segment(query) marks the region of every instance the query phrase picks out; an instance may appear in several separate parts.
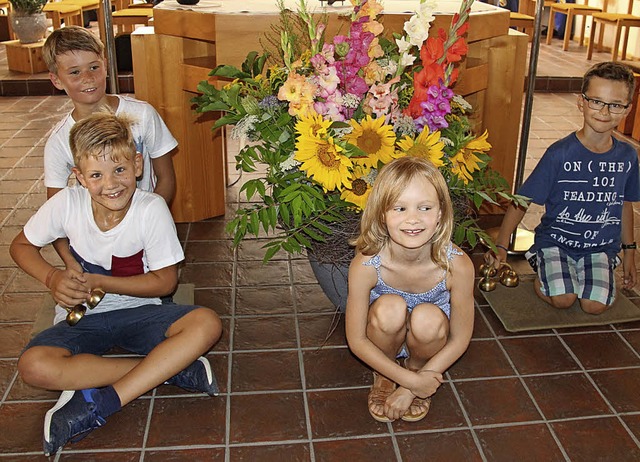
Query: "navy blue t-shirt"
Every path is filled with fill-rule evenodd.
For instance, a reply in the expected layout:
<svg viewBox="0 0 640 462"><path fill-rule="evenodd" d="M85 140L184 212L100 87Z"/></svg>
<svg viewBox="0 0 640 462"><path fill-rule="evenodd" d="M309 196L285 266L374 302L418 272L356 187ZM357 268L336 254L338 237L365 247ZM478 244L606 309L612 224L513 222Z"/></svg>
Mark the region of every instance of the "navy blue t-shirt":
<svg viewBox="0 0 640 462"><path fill-rule="evenodd" d="M620 249L621 222L623 201L632 202L640 200L640 183L637 153L632 146L613 138L613 147L606 153L594 153L585 148L574 132L549 147L536 167L517 193L531 198L534 203L545 206L545 212L540 224L535 230L535 242L532 250L550 247L559 247L575 258L591 253L604 252L613 257Z"/></svg>

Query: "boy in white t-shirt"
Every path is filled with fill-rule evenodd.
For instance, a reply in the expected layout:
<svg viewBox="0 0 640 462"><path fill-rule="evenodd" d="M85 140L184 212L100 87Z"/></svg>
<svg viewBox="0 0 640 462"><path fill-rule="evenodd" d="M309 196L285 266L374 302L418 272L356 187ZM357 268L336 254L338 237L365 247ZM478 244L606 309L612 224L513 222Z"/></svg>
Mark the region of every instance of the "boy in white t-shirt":
<svg viewBox="0 0 640 462"><path fill-rule="evenodd" d="M76 122L94 113L108 110L119 115L126 114L136 117L131 127L137 151L142 154L143 168L138 180L138 186L141 190L158 193L169 205L175 194L175 174L170 153L177 147L177 142L155 109L148 103L129 97L106 94L107 67L105 62L103 45L95 35L81 27L69 26L54 31L48 36L43 47L43 59L49 70L49 76L55 87L66 92L73 102L74 109L56 125L45 146L44 157L44 181L48 199L67 185L74 166L74 161L69 145L69 132ZM56 250L67 266L77 268L68 250L66 240L53 244Z"/></svg>
<svg viewBox="0 0 640 462"><path fill-rule="evenodd" d="M136 179L142 171L142 156L137 152L127 118L107 113L96 113L74 125L71 131L70 144L75 160L73 171L81 185L63 189L41 207L11 244L10 254L23 271L45 284L58 304L56 308L56 324L33 338L19 359L18 370L24 382L37 387L53 390L64 390L58 402L45 416L43 446L45 454L53 454L71 439L76 439L105 424L107 417L136 398L164 382L190 390L216 395L218 388L209 363L202 355L219 340L222 328L220 320L212 309L164 303L159 298L173 292L178 282L178 263L185 258L167 204L160 196L136 188ZM54 268L40 255L40 248L62 237L68 237L71 252L82 270ZM63 321L67 309L89 301L91 290L101 288L107 295L74 326ZM115 346L143 356L139 357L102 357Z"/></svg>

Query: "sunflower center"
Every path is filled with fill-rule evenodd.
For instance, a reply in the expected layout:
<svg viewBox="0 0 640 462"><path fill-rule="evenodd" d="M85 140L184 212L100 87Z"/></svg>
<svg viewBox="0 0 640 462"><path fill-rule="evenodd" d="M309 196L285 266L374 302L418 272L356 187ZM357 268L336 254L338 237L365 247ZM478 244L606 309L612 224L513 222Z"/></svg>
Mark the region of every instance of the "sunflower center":
<svg viewBox="0 0 640 462"><path fill-rule="evenodd" d="M366 193L367 189L367 183L363 179L359 178L352 182L352 193L357 196L362 196Z"/></svg>
<svg viewBox="0 0 640 462"><path fill-rule="evenodd" d="M358 139L357 145L361 149L368 154L373 154L379 151L382 145L380 137L378 133L374 130L364 129L362 135Z"/></svg>
<svg viewBox="0 0 640 462"><path fill-rule="evenodd" d="M328 149L328 145L322 145L318 147L317 156L319 160L323 165L329 169L334 169L339 165L339 161L336 157L331 150Z"/></svg>
<svg viewBox="0 0 640 462"><path fill-rule="evenodd" d="M407 150L407 155L415 157L428 158L430 153L430 148L422 144L414 144L412 147Z"/></svg>

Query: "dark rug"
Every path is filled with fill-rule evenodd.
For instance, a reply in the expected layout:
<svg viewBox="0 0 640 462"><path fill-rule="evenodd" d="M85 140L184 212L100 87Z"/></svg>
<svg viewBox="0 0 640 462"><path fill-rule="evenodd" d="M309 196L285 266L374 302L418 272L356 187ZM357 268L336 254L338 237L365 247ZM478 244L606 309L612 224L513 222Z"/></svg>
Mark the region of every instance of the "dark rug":
<svg viewBox="0 0 640 462"><path fill-rule="evenodd" d="M50 294L46 293L43 297L43 302L36 316L31 334L31 338L47 328L52 326L55 313L55 309L56 304ZM179 284L177 289L173 296L174 303L188 305L194 305L194 284Z"/></svg>
<svg viewBox="0 0 640 462"><path fill-rule="evenodd" d="M605 325L640 320L640 308L619 291L612 307L601 315L591 315L582 311L577 301L568 309L562 310L554 308L538 298L534 291L532 277L521 278L520 284L514 288L507 288L499 284L495 290L490 292L482 292L485 298L504 326L507 331L512 332L557 328Z"/></svg>

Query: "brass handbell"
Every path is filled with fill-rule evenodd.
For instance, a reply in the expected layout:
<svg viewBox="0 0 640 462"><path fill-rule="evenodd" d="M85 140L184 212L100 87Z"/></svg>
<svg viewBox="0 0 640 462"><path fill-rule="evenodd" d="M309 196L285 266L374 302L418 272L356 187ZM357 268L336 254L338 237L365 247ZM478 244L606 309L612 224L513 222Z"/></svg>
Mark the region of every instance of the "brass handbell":
<svg viewBox="0 0 640 462"><path fill-rule="evenodd" d="M485 263L480 266L479 272L482 277L479 282L478 286L480 290L486 292L494 290L496 287L496 282L493 278L496 274L497 270L493 265L489 263Z"/></svg>
<svg viewBox="0 0 640 462"><path fill-rule="evenodd" d="M519 282L519 278L518 274L514 271L510 265L504 263L500 268L498 277L501 284L505 286L510 288L518 286Z"/></svg>
<svg viewBox="0 0 640 462"><path fill-rule="evenodd" d="M91 291L89 300L86 302L86 306L83 304L79 304L71 308L66 308L67 312L66 320L69 325L72 326L76 325L84 316L86 312L87 308L91 309L95 308L104 297L105 293L101 288L96 288Z"/></svg>

